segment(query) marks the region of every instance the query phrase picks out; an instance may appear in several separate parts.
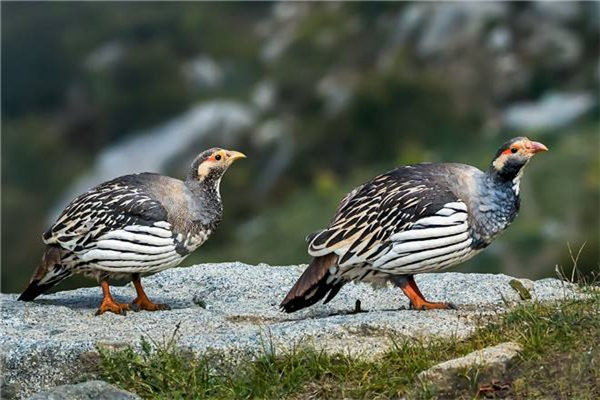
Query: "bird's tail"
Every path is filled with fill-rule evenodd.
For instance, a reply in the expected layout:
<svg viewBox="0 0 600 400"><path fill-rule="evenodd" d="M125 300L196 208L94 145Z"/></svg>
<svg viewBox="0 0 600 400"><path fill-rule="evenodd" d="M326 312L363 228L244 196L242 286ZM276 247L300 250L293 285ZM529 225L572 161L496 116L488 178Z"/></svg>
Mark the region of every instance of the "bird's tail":
<svg viewBox="0 0 600 400"><path fill-rule="evenodd" d="M27 287L22 293L18 299L22 301L31 301L52 287L59 282L70 276L72 273L62 262L65 251L61 247L54 245L48 245L40 263L34 273Z"/></svg>
<svg viewBox="0 0 600 400"><path fill-rule="evenodd" d="M336 254L333 253L314 258L284 299L280 306L286 313L291 313L314 304L326 296L325 304L332 299L346 282L332 277L330 269L336 265L338 257Z"/></svg>

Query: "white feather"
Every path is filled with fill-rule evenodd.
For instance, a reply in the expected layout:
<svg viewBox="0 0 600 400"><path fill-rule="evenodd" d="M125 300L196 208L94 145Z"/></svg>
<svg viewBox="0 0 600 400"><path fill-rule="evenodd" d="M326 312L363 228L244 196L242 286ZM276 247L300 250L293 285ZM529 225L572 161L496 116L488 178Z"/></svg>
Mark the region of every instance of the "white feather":
<svg viewBox="0 0 600 400"><path fill-rule="evenodd" d="M163 270L171 268L180 264L184 258L178 255L162 261L158 263L145 263L125 261L105 261L101 264L95 264L93 269L110 272L121 273L137 273L135 272L152 273L159 272Z"/></svg>
<svg viewBox="0 0 600 400"><path fill-rule="evenodd" d="M173 233L169 229L165 229L156 227L143 226L139 225L130 225L125 227L124 226L124 230L131 232L137 232L150 233L148 234L164 237L171 237Z"/></svg>
<svg viewBox="0 0 600 400"><path fill-rule="evenodd" d="M392 251L398 254L409 252L419 251L446 246L453 244L459 243L465 240L469 237L469 232L463 232L463 233L441 238L437 239L422 240L406 242L400 242L392 246Z"/></svg>
<svg viewBox="0 0 600 400"><path fill-rule="evenodd" d="M427 228L406 230L392 235L390 239L393 242L399 242L407 240L420 239L430 239L462 233L468 230L468 226L466 222L462 222L464 223L443 227Z"/></svg>
<svg viewBox="0 0 600 400"><path fill-rule="evenodd" d="M421 227L445 225L443 226L450 226L464 221L468 218L466 213L456 213L448 216L432 216L423 218L417 221L414 225L412 229L417 229Z"/></svg>
<svg viewBox="0 0 600 400"><path fill-rule="evenodd" d="M99 262L103 260L121 260L129 262L138 261L158 261L172 256L176 254L175 250L158 254L142 254L112 250L95 248L95 249L80 253L79 256L82 260Z"/></svg>
<svg viewBox="0 0 600 400"><path fill-rule="evenodd" d="M100 240L109 239L124 240L136 242L141 244L145 244L157 246L164 246L173 244L173 239L170 237L158 237L141 233L136 233L130 232L126 230L115 230L107 233L98 239Z"/></svg>
<svg viewBox="0 0 600 400"><path fill-rule="evenodd" d="M402 256L393 250L389 252L384 256L378 259L373 265L376 268L384 270L388 270L424 260L425 263L434 263L434 260L426 260L435 257L454 253L470 246L472 239L468 237L468 239L453 245L441 248L437 248L423 251L405 256Z"/></svg>
<svg viewBox="0 0 600 400"><path fill-rule="evenodd" d="M125 241L108 239L96 241L96 248L103 249L120 251L129 252L133 252L147 254L162 254L170 252L175 250L175 246L174 244L163 246L149 246L142 244L138 244Z"/></svg>
<svg viewBox="0 0 600 400"><path fill-rule="evenodd" d="M433 259L427 260L404 267L397 267L397 271L403 273L414 273L425 272L442 269L456 264L472 256L473 251L469 248L465 248L457 252L442 255Z"/></svg>
<svg viewBox="0 0 600 400"><path fill-rule="evenodd" d="M171 224L165 221L158 221L160 222L156 222L155 221L154 226L164 229L171 231Z"/></svg>

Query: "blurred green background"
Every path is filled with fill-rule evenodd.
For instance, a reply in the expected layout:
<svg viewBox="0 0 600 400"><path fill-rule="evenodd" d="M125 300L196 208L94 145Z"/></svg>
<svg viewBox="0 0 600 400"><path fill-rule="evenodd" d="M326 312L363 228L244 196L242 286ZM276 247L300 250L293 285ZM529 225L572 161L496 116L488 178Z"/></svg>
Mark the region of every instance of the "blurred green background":
<svg viewBox="0 0 600 400"><path fill-rule="evenodd" d="M427 161L463 162L486 169L498 145L513 136L524 135L547 144L551 151L536 158L528 167L522 185L521 215L506 233L485 252L457 269L463 271L502 272L529 279L555 275L555 267L572 268L569 245L575 257L584 244L577 264L588 273L599 270L600 147L598 125L599 33L599 3L267 3L166 3L90 2L82 3L2 3L2 292L16 292L25 286L43 251L41 235L69 200L88 187L118 175L146 170L184 177L195 154L212 145L242 150L249 158L231 168L222 185L225 213L221 229L183 264L233 260L280 265L307 263L305 235L327 224L342 196L360 183L399 164ZM58 287L62 289L95 282L73 278Z"/></svg>

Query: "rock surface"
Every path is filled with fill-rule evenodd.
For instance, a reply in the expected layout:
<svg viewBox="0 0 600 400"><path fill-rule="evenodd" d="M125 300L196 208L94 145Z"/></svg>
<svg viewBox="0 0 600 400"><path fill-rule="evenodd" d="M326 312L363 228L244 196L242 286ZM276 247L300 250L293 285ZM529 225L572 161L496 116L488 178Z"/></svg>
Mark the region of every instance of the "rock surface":
<svg viewBox="0 0 600 400"><path fill-rule="evenodd" d="M511 129L526 131L542 131L562 128L571 124L578 119L584 116L596 108L596 101L592 93L580 92L575 93L561 92L556 93L549 93L545 95L537 102L525 102L513 104L505 110L502 117L505 126Z"/></svg>
<svg viewBox="0 0 600 400"><path fill-rule="evenodd" d="M74 385L65 385L59 386L47 391L38 393L28 398L28 400L142 400L139 396L119 389L103 381L90 381Z"/></svg>
<svg viewBox="0 0 600 400"><path fill-rule="evenodd" d="M436 391L441 392L445 392L451 390L461 384L461 377L469 370L476 370L478 381L502 378L511 364L519 355L524 350L520 344L513 342L507 342L470 353L466 356L444 362L437 365L419 374L419 379L426 384L435 386Z"/></svg>
<svg viewBox="0 0 600 400"><path fill-rule="evenodd" d="M416 280L425 296L432 301L452 301L460 310L415 311L407 309L408 302L399 289L390 287L377 290L366 284L349 284L327 305L320 304L290 315L279 311L279 304L304 268L300 266L277 267L265 265L252 266L240 263L224 263L172 269L142 280L148 294L153 301L170 304L172 311L129 313L125 316L110 314L93 316L101 298L101 290L95 287L44 295L31 303L18 302L16 294L1 294L2 312L0 345L3 374L3 393L13 392L18 399L60 384L77 382L97 365L96 345L138 345L144 335L160 342L173 334L176 324L181 323L179 344L197 352L209 350L223 351L228 357L260 351L267 346L286 347L305 340L329 351L344 351L372 357L388 348L391 336L428 338L457 336L464 337L491 317L505 311L509 304L524 301L508 283L515 278L504 275L447 273L417 275ZM546 279L534 282L522 278L522 283L531 291L532 301L549 301L579 295L575 287L555 279ZM117 301L130 302L134 297L134 289L129 285L112 289ZM349 315L357 299L361 300L364 313Z"/></svg>

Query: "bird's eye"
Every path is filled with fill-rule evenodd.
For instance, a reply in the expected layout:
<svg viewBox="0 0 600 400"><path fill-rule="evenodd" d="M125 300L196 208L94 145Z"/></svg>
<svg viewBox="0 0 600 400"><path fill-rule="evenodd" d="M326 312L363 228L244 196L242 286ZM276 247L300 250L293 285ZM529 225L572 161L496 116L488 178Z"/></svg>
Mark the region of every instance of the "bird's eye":
<svg viewBox="0 0 600 400"><path fill-rule="evenodd" d="M218 154L215 156L215 160L219 161L220 159L221 161L221 156L222 155Z"/></svg>
<svg viewBox="0 0 600 400"><path fill-rule="evenodd" d="M515 154L516 152L517 154L518 149L515 147L514 147L510 149L511 153Z"/></svg>

